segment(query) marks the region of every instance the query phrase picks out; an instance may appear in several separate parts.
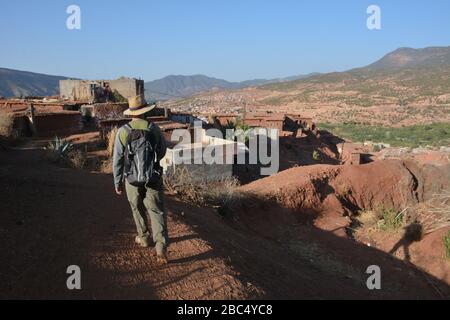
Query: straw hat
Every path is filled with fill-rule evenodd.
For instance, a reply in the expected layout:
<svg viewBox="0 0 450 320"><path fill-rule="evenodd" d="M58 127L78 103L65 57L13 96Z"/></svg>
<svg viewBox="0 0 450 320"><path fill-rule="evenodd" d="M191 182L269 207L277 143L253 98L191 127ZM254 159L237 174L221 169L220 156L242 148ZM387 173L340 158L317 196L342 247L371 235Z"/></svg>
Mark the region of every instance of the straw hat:
<svg viewBox="0 0 450 320"><path fill-rule="evenodd" d="M141 115L150 111L156 107L155 105L148 105L148 104L145 99L143 94L136 96L128 99L129 108L128 109L124 111L124 115L132 116L136 116Z"/></svg>

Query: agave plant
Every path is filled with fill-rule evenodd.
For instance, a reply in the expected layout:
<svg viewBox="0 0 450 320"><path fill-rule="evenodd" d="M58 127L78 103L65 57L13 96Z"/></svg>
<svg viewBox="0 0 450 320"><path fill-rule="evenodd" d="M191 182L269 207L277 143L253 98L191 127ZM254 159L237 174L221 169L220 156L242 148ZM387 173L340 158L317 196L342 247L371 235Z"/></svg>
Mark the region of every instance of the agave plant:
<svg viewBox="0 0 450 320"><path fill-rule="evenodd" d="M56 136L54 140L53 141L49 143L49 149L53 151L58 154L61 158L67 158L69 154L73 147L73 144L67 141Z"/></svg>

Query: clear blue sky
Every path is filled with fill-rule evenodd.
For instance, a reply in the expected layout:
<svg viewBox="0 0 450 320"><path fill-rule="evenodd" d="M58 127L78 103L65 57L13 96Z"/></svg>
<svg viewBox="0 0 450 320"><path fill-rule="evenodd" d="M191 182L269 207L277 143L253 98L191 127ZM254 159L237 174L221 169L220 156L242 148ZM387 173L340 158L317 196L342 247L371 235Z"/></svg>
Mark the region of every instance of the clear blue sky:
<svg viewBox="0 0 450 320"><path fill-rule="evenodd" d="M103 0L47 0L33 1L16 0L0 2L0 67L82 78L115 78L121 76L132 76L151 80L171 74L204 74L233 81L257 78L273 78L313 72L340 71L370 63L398 47L450 46L450 0L371 0L313 1L291 0L146 0L109 1ZM382 12L382 30L370 32L366 27L366 9L371 4L380 5ZM81 31L66 29L67 8L71 3L81 6Z"/></svg>

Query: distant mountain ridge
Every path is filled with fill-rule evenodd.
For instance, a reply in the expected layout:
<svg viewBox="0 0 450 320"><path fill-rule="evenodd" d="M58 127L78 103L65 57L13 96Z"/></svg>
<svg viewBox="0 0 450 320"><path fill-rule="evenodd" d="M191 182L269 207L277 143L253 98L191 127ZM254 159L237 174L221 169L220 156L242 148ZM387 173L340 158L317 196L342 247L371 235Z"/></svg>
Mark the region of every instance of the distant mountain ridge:
<svg viewBox="0 0 450 320"><path fill-rule="evenodd" d="M145 82L146 98L150 100L164 100L174 98L188 97L194 94L215 89L237 89L279 82L288 81L295 79L303 79L316 74L311 74L307 75L300 75L286 78L268 79L256 79L239 82L232 82L216 78L203 75L170 75L163 78L152 81Z"/></svg>
<svg viewBox="0 0 450 320"><path fill-rule="evenodd" d="M450 67L450 47L429 47L421 49L407 48L400 48L387 54L375 62L366 66L352 69L347 71L339 72L333 72L312 76L305 79L299 79L285 82L278 84L267 84L262 87L272 89L280 88L285 89L294 88L297 84L301 85L307 82L313 83L337 83L343 81L347 83L354 82L359 85L363 81L381 81L382 78L391 76L400 77L409 75L417 80L423 75L428 74L429 77L438 78L441 73L447 72Z"/></svg>
<svg viewBox="0 0 450 320"><path fill-rule="evenodd" d="M198 93L215 89L238 89L255 86L263 86L269 88L289 88L308 81L313 83L322 82L334 82L352 78L355 85L362 83L368 76L374 76L375 71L377 77L376 81L380 81L388 73L396 73L410 71L414 71L420 86L419 76L428 73L427 78L434 81L427 81L430 85L437 84L446 89L446 78L437 77L450 67L450 47L428 47L423 49L401 48L387 54L379 60L365 67L357 68L344 72L336 72L324 74L316 74L300 75L286 78L272 79L257 79L238 82L232 82L203 75L171 75L157 80L145 82L146 96L148 100L164 100L174 98L188 97ZM0 68L0 96L10 97L17 96L42 96L57 95L59 91L59 81L69 77L48 75L44 74ZM405 74L403 83L410 78ZM418 68L422 73L418 74Z"/></svg>
<svg viewBox="0 0 450 320"><path fill-rule="evenodd" d="M146 98L152 100L169 99L179 97L186 97L198 92L209 90L215 88L230 88L234 85L228 81L211 77L208 77L204 75L194 75L190 76L178 75L170 75L160 79L150 81L145 83L145 88Z"/></svg>
<svg viewBox="0 0 450 320"><path fill-rule="evenodd" d="M393 70L405 68L424 67L433 67L446 66L450 65L450 47L429 47L421 49L405 48L400 48L386 55L382 58L374 63L367 66L365 69L372 70Z"/></svg>
<svg viewBox="0 0 450 320"><path fill-rule="evenodd" d="M286 81L294 78L299 79L309 76L296 76L287 78L267 80L268 79L257 79L240 82L232 82L203 75L194 75L190 76L178 75L172 75L159 79L145 83L146 94L146 98L150 100L163 100L178 97L187 97L199 92L211 90L215 88L220 89L236 89L265 84L270 83ZM57 76L5 68L0 68L0 96L7 97L46 96L59 95L59 80L69 79L69 77Z"/></svg>
<svg viewBox="0 0 450 320"><path fill-rule="evenodd" d="M315 73L284 78L274 79L258 79L239 82L230 82L225 80L199 75L186 76L178 75L173 75L160 79L145 83L146 93L146 98L151 99L164 100L174 98L187 97L194 94L215 89L238 89L255 86L265 86L272 88L289 86L293 83L319 79L324 80L342 77L347 78L353 75L368 75L372 72L397 72L408 69L421 68L435 69L436 68L445 68L450 65L450 46L448 47L429 47L420 49L408 48L400 48L387 54L379 60L367 66L361 68L357 68L344 72L336 72L324 74Z"/></svg>
<svg viewBox="0 0 450 320"><path fill-rule="evenodd" d="M4 68L0 68L0 96L9 97L32 96L44 96L59 95L59 81L68 78L66 77L49 75L24 71L15 70Z"/></svg>
<svg viewBox="0 0 450 320"><path fill-rule="evenodd" d="M248 112L298 113L313 119L318 123L330 123L393 126L409 126L418 124L443 123L450 125L450 46L419 49L401 48L389 53L370 65L341 72L334 72L311 76L305 79L266 84L249 89L240 89L229 92L207 92L184 99L168 103L173 110L187 111L192 110L205 113ZM441 135L448 135L449 130L442 130ZM386 136L391 135L391 131L386 131Z"/></svg>

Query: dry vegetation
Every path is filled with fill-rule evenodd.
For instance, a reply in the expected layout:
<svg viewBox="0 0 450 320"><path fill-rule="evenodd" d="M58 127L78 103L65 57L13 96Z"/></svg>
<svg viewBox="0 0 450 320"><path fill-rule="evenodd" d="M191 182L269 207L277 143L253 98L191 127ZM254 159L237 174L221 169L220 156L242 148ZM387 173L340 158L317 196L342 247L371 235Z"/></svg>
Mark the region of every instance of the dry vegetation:
<svg viewBox="0 0 450 320"><path fill-rule="evenodd" d="M376 210L362 210L354 217L356 226L353 230L356 234L378 232L397 232L407 223L404 215L405 211L399 212L391 208L387 209L383 207L380 207Z"/></svg>
<svg viewBox="0 0 450 320"><path fill-rule="evenodd" d="M429 234L443 228L450 227L450 190L444 190L428 201L420 203L413 207L408 207L399 212L392 209L381 208L373 211L369 210L361 211L356 217L357 225L361 226L364 232L383 231L398 231L403 227L418 223L421 227L423 234Z"/></svg>
<svg viewBox="0 0 450 320"><path fill-rule="evenodd" d="M113 161L113 156L115 139L118 131L118 127L113 127L111 131L108 134L106 138L107 153L108 157L107 159L102 161L99 167L99 171L103 173L110 174L114 173L113 172L113 167L112 169Z"/></svg>
<svg viewBox="0 0 450 320"><path fill-rule="evenodd" d="M440 193L435 195L432 199L426 202L419 204L415 210L415 220L420 223L423 227L425 233L431 233L441 228L450 227L450 190L445 190Z"/></svg>
<svg viewBox="0 0 450 320"><path fill-rule="evenodd" d="M13 126L14 120L12 115L0 110L0 138L2 139L6 139L10 138L13 134Z"/></svg>
<svg viewBox="0 0 450 320"><path fill-rule="evenodd" d="M83 150L74 149L69 153L68 158L68 162L70 166L77 169L81 169L86 168L88 161L86 152L82 151Z"/></svg>
<svg viewBox="0 0 450 320"><path fill-rule="evenodd" d="M107 150L109 157L113 157L115 139L118 131L118 129L116 126L112 128L112 129L108 134L107 138L106 139L107 146Z"/></svg>
<svg viewBox="0 0 450 320"><path fill-rule="evenodd" d="M450 190L444 190L428 201L420 203L413 207L408 207L400 212L390 209L384 209L372 211L361 211L355 218L355 227L351 229L357 239L362 238L366 235L372 235L386 233L397 233L404 229L404 237L411 241L421 241L425 235L450 227ZM444 249L448 258L450 258L450 230L443 239Z"/></svg>
<svg viewBox="0 0 450 320"><path fill-rule="evenodd" d="M184 167L179 167L171 171L164 177L164 185L166 190L170 193L178 196L184 201L200 206L211 206L217 208L221 214L225 215L231 209L238 205L241 199L241 195L238 191L239 183L235 177L226 177L219 181L210 182L206 181L199 181L193 178L189 171Z"/></svg>
<svg viewBox="0 0 450 320"><path fill-rule="evenodd" d="M48 151L47 156L49 160L55 163L59 164L77 169L82 169L86 167L88 163L87 152L79 149L74 148L73 144L63 139L55 137L55 139L49 143L46 149Z"/></svg>

